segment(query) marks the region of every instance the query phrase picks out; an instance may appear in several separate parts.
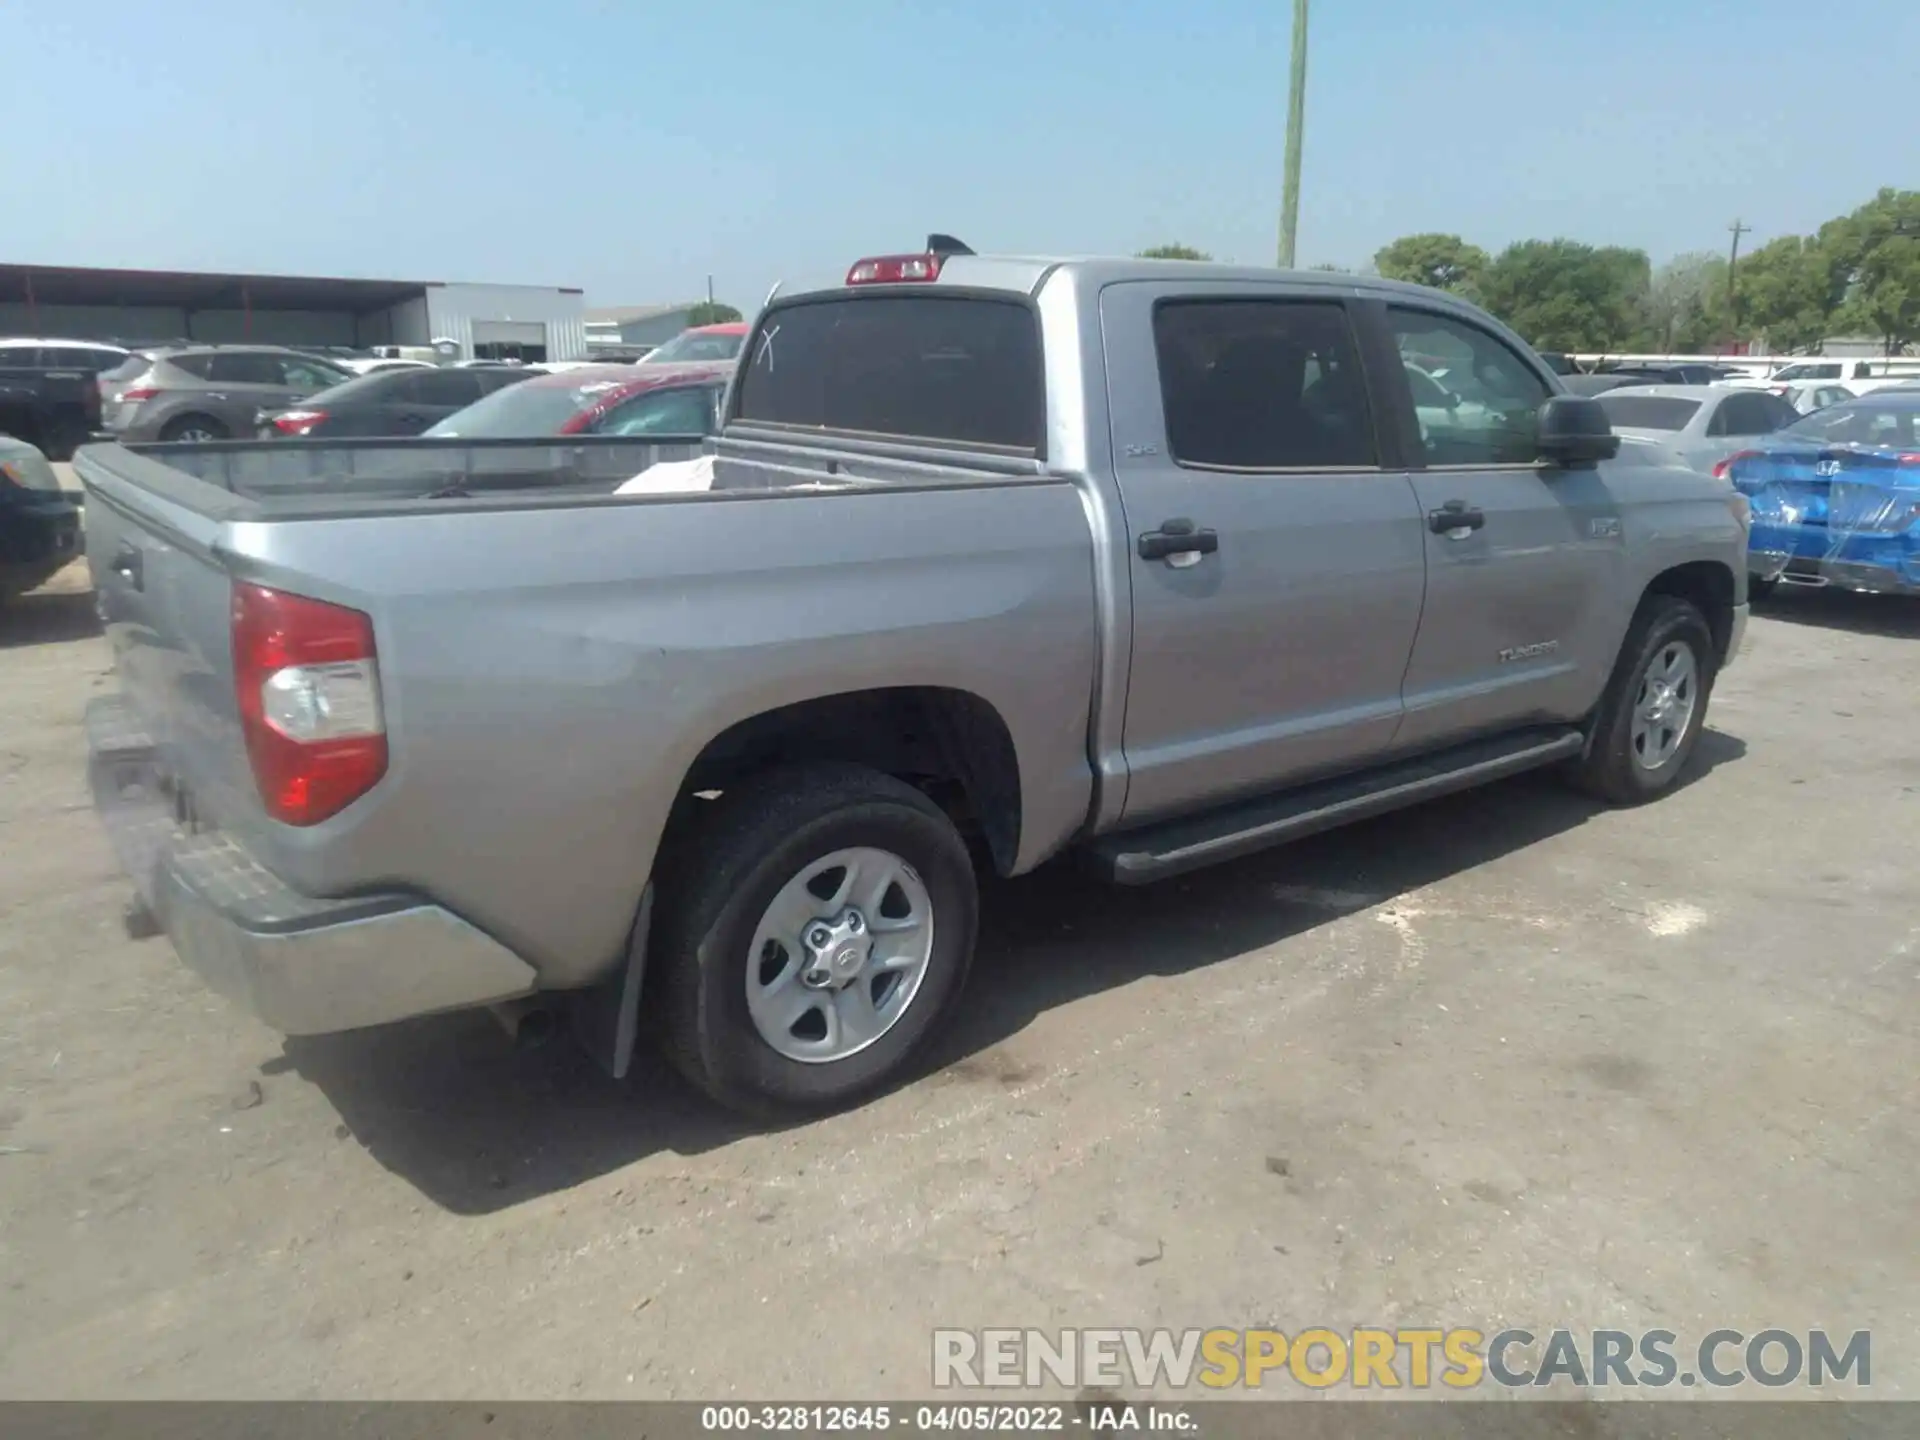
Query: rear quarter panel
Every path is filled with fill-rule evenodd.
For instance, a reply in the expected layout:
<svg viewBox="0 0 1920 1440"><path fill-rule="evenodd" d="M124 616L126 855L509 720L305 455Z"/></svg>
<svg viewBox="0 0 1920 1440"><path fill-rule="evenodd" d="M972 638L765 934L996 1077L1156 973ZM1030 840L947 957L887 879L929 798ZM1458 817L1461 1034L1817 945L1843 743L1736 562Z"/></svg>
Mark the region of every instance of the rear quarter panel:
<svg viewBox="0 0 1920 1440"><path fill-rule="evenodd" d="M236 574L366 610L374 619L391 752L389 775L372 793L323 825L298 831L240 811L259 856L299 888L322 896L401 883L423 889L522 953L552 988L586 984L606 973L621 956L670 806L700 749L733 723L792 702L865 689L928 684L968 690L995 706L1011 732L1023 782L1022 866L1046 855L1084 825L1092 793L1086 733L1096 664L1091 539L1078 493L1064 482L1033 481L930 489L634 499L546 509L475 510L231 525L228 560Z"/></svg>

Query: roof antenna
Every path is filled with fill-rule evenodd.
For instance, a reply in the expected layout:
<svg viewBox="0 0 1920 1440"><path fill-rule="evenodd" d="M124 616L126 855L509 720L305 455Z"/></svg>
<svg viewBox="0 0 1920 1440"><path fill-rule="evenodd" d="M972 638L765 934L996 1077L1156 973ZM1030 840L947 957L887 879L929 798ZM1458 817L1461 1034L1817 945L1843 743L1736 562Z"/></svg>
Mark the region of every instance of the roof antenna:
<svg viewBox="0 0 1920 1440"><path fill-rule="evenodd" d="M929 235L926 247L928 253L941 256L958 255L974 255L976 252L959 240L949 235L935 233Z"/></svg>

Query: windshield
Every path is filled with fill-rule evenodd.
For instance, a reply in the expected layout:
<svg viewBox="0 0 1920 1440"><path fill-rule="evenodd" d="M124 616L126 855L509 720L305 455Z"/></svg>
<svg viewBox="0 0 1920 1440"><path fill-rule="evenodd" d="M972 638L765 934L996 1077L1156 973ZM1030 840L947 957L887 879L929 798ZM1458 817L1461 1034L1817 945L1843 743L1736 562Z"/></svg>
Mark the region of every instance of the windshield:
<svg viewBox="0 0 1920 1440"><path fill-rule="evenodd" d="M1611 423L1617 428L1642 430L1675 431L1682 430L1700 407L1700 401L1671 397L1629 393L1606 393L1598 398L1598 402L1606 412Z"/></svg>
<svg viewBox="0 0 1920 1440"><path fill-rule="evenodd" d="M571 419L597 404L604 403L608 395L633 383L629 380L582 376L570 385L531 380L508 386L441 420L423 433L429 436L455 436L469 438L509 438L560 434Z"/></svg>
<svg viewBox="0 0 1920 1440"><path fill-rule="evenodd" d="M1864 400L1836 405L1803 418L1779 432L1782 436L1828 444L1847 444L1877 447L1912 447L1920 444L1920 397L1909 397L1904 402Z"/></svg>
<svg viewBox="0 0 1920 1440"><path fill-rule="evenodd" d="M706 363L732 360L738 355L745 337L741 334L729 334L693 331L686 331L645 356L645 364L674 363Z"/></svg>

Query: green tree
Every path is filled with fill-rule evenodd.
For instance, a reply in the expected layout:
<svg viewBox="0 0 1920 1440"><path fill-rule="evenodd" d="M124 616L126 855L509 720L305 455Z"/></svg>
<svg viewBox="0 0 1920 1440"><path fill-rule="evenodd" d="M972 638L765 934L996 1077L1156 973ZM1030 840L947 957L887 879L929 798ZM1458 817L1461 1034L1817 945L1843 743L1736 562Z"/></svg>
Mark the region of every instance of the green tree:
<svg viewBox="0 0 1920 1440"><path fill-rule="evenodd" d="M1835 330L1836 312L1845 292L1845 276L1833 252L1814 239L1790 235L1777 238L1740 259L1735 270L1735 325L1740 331L1762 333L1768 350L1787 353L1812 349Z"/></svg>
<svg viewBox="0 0 1920 1440"><path fill-rule="evenodd" d="M1374 256L1375 269L1383 277L1471 295L1490 261L1487 253L1454 234L1424 233L1402 237L1381 248Z"/></svg>
<svg viewBox="0 0 1920 1440"><path fill-rule="evenodd" d="M1818 242L1830 259L1836 280L1843 293L1837 317L1843 329L1871 333L1880 339L1887 355L1920 341L1920 192L1884 188L1870 201L1849 215L1823 225Z"/></svg>
<svg viewBox="0 0 1920 1440"><path fill-rule="evenodd" d="M1137 253L1137 258L1200 261L1211 261L1211 255L1189 246L1178 243L1171 243L1152 246Z"/></svg>
<svg viewBox="0 0 1920 1440"><path fill-rule="evenodd" d="M1652 273L1645 301L1646 348L1671 353L1699 353L1716 348L1730 336L1726 306L1727 260L1713 252L1693 252L1674 257Z"/></svg>
<svg viewBox="0 0 1920 1440"><path fill-rule="evenodd" d="M741 312L732 306L713 301L705 301L693 307L688 314L687 322L688 328L725 323L736 323L743 319Z"/></svg>
<svg viewBox="0 0 1920 1440"><path fill-rule="evenodd" d="M1488 309L1540 349L1565 352L1624 350L1644 326L1645 300L1650 284L1650 262L1643 251L1614 247L1595 247L1567 239L1516 242L1487 264L1478 281L1478 298Z"/></svg>

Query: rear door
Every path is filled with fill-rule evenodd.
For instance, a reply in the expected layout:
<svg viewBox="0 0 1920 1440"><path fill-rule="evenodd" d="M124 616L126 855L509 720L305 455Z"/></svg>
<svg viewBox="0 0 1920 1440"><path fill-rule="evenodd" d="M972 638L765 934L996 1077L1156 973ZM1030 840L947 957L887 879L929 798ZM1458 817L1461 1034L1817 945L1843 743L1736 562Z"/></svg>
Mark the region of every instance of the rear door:
<svg viewBox="0 0 1920 1440"><path fill-rule="evenodd" d="M448 368L415 370L395 374L395 393L385 411L389 428L381 433L397 435L417 435L433 424L470 405L497 387L486 383L493 377L487 372Z"/></svg>
<svg viewBox="0 0 1920 1440"><path fill-rule="evenodd" d="M1412 305L1368 306L1367 318L1386 332L1381 366L1389 388L1405 374L1390 358L1412 363L1441 361L1462 405L1438 420L1414 409L1403 382L1395 405L1408 439L1427 562L1426 599L1405 680L1406 719L1398 740L1404 748L1426 748L1527 723L1575 718L1593 703L1614 659L1625 572L1620 510L1601 469L1544 471L1537 466L1537 409L1555 389L1550 372L1493 330L1456 313Z"/></svg>
<svg viewBox="0 0 1920 1440"><path fill-rule="evenodd" d="M230 435L243 436L253 434L258 411L281 408L321 387L314 386L298 395L286 384L279 357L273 353L236 350L218 351L205 358L208 388L192 396L193 405L223 423Z"/></svg>
<svg viewBox="0 0 1920 1440"><path fill-rule="evenodd" d="M1114 461L1131 555L1132 646L1123 742L1130 776L1123 818L1130 823L1364 764L1390 746L1401 721L1401 682L1419 621L1425 577L1423 518L1391 436L1378 433L1349 304L1338 296L1270 287L1133 282L1102 291Z"/></svg>

